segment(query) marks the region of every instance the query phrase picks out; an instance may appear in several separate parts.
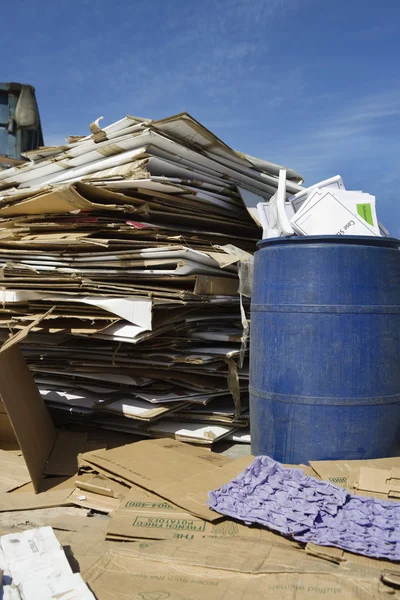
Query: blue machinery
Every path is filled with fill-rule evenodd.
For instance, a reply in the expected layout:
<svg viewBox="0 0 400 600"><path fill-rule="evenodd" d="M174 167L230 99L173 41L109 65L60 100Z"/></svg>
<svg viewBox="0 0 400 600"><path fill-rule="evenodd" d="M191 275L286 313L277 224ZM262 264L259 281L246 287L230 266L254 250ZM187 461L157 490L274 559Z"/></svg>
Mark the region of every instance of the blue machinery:
<svg viewBox="0 0 400 600"><path fill-rule="evenodd" d="M35 90L32 86L18 83L0 83L0 168L12 166L19 162L23 153L37 148L44 145L41 125L38 107L35 95Z"/></svg>

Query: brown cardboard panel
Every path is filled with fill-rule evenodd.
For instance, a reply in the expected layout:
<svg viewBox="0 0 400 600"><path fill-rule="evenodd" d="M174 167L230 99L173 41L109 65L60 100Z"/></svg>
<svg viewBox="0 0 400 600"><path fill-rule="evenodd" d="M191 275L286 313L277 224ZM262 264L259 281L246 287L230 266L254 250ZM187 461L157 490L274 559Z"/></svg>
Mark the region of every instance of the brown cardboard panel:
<svg viewBox="0 0 400 600"><path fill-rule="evenodd" d="M78 488L74 489L69 497L70 503L83 508L92 509L107 514L119 508L120 503L120 499L114 498L91 492L82 490Z"/></svg>
<svg viewBox="0 0 400 600"><path fill-rule="evenodd" d="M69 506L73 504L69 498L73 489L60 489L55 491L51 491L39 493L25 492L27 493L0 493L0 512L17 511L30 510L55 507L60 506Z"/></svg>
<svg viewBox="0 0 400 600"><path fill-rule="evenodd" d="M365 466L359 468L348 477L347 484L349 488L353 488L360 493L380 494L384 495L391 500L400 500L400 457L396 468L394 465L391 469L387 469Z"/></svg>
<svg viewBox="0 0 400 600"><path fill-rule="evenodd" d="M223 467L230 460L201 448L196 448L196 453L186 450L187 445L167 439L160 440L147 440L104 451L87 453L82 456L83 464L87 464L105 475L123 483L138 485L168 500L187 511L206 520L213 521L219 520L221 516L207 507L208 491L229 481L240 469L232 471Z"/></svg>
<svg viewBox="0 0 400 600"><path fill-rule="evenodd" d="M66 490L70 493L74 489L75 485L75 477L67 478L69 477L43 477L40 483L39 494L46 492L53 492L61 490ZM17 489L16 489L11 492L13 494L22 494L27 492L32 493L35 491L32 482L31 482Z"/></svg>
<svg viewBox="0 0 400 600"><path fill-rule="evenodd" d="M87 212L104 209L104 205L91 202L79 194L76 186L64 185L56 189L40 193L30 198L21 200L18 202L0 208L0 217L24 215L37 215L48 214L69 213L75 210L79 210ZM115 210L116 206L108 205L106 210Z"/></svg>
<svg viewBox="0 0 400 600"><path fill-rule="evenodd" d="M382 487L383 481L377 471L384 470L390 471L400 469L400 457L393 457L380 459L327 461L310 461L311 466L321 479L326 480L335 485L349 489L355 494L382 499L388 499L388 489ZM363 476L361 485L364 489L359 488L360 469L366 469L364 468L373 469L375 473L372 478ZM396 488L399 484L390 476L391 482ZM366 470L363 474L367 475L371 472ZM396 496L392 496L390 500L396 500ZM376 480L376 475L380 481Z"/></svg>
<svg viewBox="0 0 400 600"><path fill-rule="evenodd" d="M4 404L27 466L35 491L39 490L40 482L47 462L56 440L56 431L51 418L29 370L23 358L18 345L13 345L0 353L0 398Z"/></svg>
<svg viewBox="0 0 400 600"><path fill-rule="evenodd" d="M249 537L282 544L291 547L301 547L297 543L286 539L279 535L264 529L253 526L249 527L229 519L224 518L216 523L211 523L192 515L156 496L136 487L130 490L120 505L119 509L112 514L107 526L107 539L144 540L163 540L171 539L189 541L211 537L222 537L234 540L238 537Z"/></svg>
<svg viewBox="0 0 400 600"><path fill-rule="evenodd" d="M3 444L10 443L17 443L17 439L13 429L6 411L4 408L4 412L0 412L0 447L3 449L7 449ZM3 408L4 404L1 404L1 408Z"/></svg>
<svg viewBox="0 0 400 600"><path fill-rule="evenodd" d="M0 450L0 492L9 492L30 482L31 478L24 459L22 455L17 455L16 453Z"/></svg>
<svg viewBox="0 0 400 600"><path fill-rule="evenodd" d="M376 572L366 577L354 572L351 577L344 572L339 574L337 565L311 557L296 550L292 551L257 540L238 539L233 542L226 539L209 539L191 543L189 552L184 543L172 541L142 544L107 553L90 569L83 573L83 577L99 600L114 600L124 597L132 597L132 589L137 597L150 600L184 600L188 598L192 600L222 600L227 598L234 600L315 600L331 598L339 598L345 600L371 600L379 597L380 578Z"/></svg>
<svg viewBox="0 0 400 600"><path fill-rule="evenodd" d="M0 354L4 352L10 348L16 345L25 339L30 331L35 328L52 313L56 306L52 306L46 313L38 315L30 324L26 326L8 339L4 342L0 349Z"/></svg>
<svg viewBox="0 0 400 600"><path fill-rule="evenodd" d="M100 532L104 535L109 519L101 517L92 517L73 515L60 515L53 518L48 524L55 529L59 530L91 533Z"/></svg>
<svg viewBox="0 0 400 600"><path fill-rule="evenodd" d="M198 275L194 289L194 294L205 295L225 295L234 296L238 294L238 281L235 279L231 279L224 277L210 276Z"/></svg>
<svg viewBox="0 0 400 600"><path fill-rule="evenodd" d="M113 542L104 541L104 531L95 531L94 528L89 530L85 529L80 531L58 530L56 529L54 533L61 544L69 560L74 572L84 571L90 568L94 564L107 552L120 545ZM83 518L88 521L93 520L88 518Z"/></svg>
<svg viewBox="0 0 400 600"><path fill-rule="evenodd" d="M84 493L85 491L113 498L122 499L126 496L130 489L130 488L117 482L100 475L85 475L76 477L75 483L76 487L80 489Z"/></svg>
<svg viewBox="0 0 400 600"><path fill-rule="evenodd" d="M78 454L82 453L86 450L87 434L77 432L63 431L58 433L55 444L48 461L44 472L46 475L67 476L74 476L78 471Z"/></svg>

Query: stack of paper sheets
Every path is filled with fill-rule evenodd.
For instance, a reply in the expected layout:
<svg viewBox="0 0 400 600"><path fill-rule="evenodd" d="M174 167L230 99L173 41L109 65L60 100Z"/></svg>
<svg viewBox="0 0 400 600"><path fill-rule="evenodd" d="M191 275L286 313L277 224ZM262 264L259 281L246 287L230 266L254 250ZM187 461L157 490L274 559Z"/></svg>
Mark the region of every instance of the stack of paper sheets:
<svg viewBox="0 0 400 600"><path fill-rule="evenodd" d="M320 234L381 236L375 208L375 196L359 191L351 191L345 190L342 179L338 176L324 181L295 195L292 200L292 208L296 211L290 222L293 229L298 235L322 235Z"/></svg>
<svg viewBox="0 0 400 600"><path fill-rule="evenodd" d="M269 238L290 236L329 235L384 236L389 236L388 230L377 220L375 196L359 191L352 191L346 190L341 177L338 175L302 190L287 198L287 171L281 170L279 179L278 190L268 202L259 202L257 206L259 219L263 229L263 238Z"/></svg>
<svg viewBox="0 0 400 600"><path fill-rule="evenodd" d="M247 424L247 384L248 376L246 342L249 281L238 277L243 262L249 261L262 232L244 203L269 200L277 191L280 166L234 151L186 113L158 121L127 117L101 130L98 121L91 125L92 136L70 139L71 144L29 152L27 164L0 173L0 336L5 340L30 325L31 331L23 343L23 351L41 393L59 423L75 420L96 426L145 435L175 437L208 444ZM301 192L299 174L287 169L286 194Z"/></svg>

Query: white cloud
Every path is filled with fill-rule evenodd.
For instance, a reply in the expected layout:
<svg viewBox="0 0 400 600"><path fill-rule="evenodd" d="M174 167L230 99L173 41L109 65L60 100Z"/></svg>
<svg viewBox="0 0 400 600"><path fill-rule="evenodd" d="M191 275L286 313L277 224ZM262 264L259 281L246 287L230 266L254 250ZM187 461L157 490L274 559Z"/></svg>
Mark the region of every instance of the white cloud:
<svg viewBox="0 0 400 600"><path fill-rule="evenodd" d="M354 123L363 123L365 127L369 126L372 122L389 117L395 116L400 114L400 90L390 90L383 93L369 95L359 99L349 108L348 112L342 115L338 122L343 124Z"/></svg>
<svg viewBox="0 0 400 600"><path fill-rule="evenodd" d="M55 133L48 134L44 133L44 141L46 146L50 146L65 145L66 143L66 135Z"/></svg>

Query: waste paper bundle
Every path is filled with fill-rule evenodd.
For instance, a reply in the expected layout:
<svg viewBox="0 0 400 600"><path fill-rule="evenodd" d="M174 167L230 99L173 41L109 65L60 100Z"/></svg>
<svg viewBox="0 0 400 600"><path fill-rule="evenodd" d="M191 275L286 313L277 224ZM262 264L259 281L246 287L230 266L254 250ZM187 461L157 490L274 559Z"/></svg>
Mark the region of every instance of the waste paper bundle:
<svg viewBox="0 0 400 600"><path fill-rule="evenodd" d="M158 121L127 117L102 129L98 120L91 125L91 136L69 138L66 146L40 148L26 154L29 163L0 172L0 240L1 296L0 335L4 339L30 328L22 349L42 396L58 425L73 420L89 425L149 436L171 436L208 445L248 424L248 368L247 347L249 298L251 291L251 259L262 231L245 204L269 200L277 192L281 167L232 150L191 116L185 113ZM287 169L285 187L291 195L301 191L301 176Z"/></svg>
<svg viewBox="0 0 400 600"><path fill-rule="evenodd" d="M388 237L389 233L383 225L377 220L375 196L361 191L346 191L342 178L338 175L320 182L302 190L293 195L288 194L285 170L281 170L279 177L279 188L269 202L261 202L257 204L259 218L263 228L263 239L285 236L340 235L373 236L381 236Z"/></svg>

